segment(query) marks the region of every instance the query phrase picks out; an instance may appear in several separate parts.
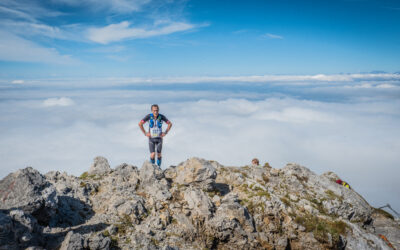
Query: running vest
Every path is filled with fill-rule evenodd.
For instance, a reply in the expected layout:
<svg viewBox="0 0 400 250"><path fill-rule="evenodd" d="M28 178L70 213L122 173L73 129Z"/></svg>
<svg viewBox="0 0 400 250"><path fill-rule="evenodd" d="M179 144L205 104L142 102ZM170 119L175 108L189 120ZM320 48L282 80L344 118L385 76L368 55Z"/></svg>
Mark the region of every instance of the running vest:
<svg viewBox="0 0 400 250"><path fill-rule="evenodd" d="M161 115L158 115L157 119L154 119L154 115L152 114L150 114L149 126L150 134L151 138L156 138L161 137L162 131L162 119Z"/></svg>

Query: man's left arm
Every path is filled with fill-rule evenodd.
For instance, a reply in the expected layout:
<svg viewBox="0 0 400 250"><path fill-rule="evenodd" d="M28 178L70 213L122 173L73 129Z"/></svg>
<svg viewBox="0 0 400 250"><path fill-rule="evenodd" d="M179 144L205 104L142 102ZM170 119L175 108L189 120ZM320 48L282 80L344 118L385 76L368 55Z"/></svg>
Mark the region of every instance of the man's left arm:
<svg viewBox="0 0 400 250"><path fill-rule="evenodd" d="M167 129L165 130L166 131L162 133L162 137L164 137L170 130L172 126L172 122L170 122L164 115L162 118L168 125Z"/></svg>

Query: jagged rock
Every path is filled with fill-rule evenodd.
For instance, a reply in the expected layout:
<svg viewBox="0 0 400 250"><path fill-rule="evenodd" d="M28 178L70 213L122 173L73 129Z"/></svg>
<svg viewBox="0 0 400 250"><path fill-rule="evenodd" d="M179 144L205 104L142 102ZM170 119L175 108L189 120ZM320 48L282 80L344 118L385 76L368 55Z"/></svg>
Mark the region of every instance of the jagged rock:
<svg viewBox="0 0 400 250"><path fill-rule="evenodd" d="M88 241L87 246L92 250L98 250L109 249L111 244L111 239L107 237L105 237L102 233L98 233L88 239Z"/></svg>
<svg viewBox="0 0 400 250"><path fill-rule="evenodd" d="M31 167L27 167L14 173L10 174L0 181L0 200L2 201L0 204L0 209L22 209L25 213L32 214L39 222L39 223L44 225L48 223L56 211L58 201L55 188L45 178L45 177Z"/></svg>
<svg viewBox="0 0 400 250"><path fill-rule="evenodd" d="M72 231L70 231L66 236L63 242L62 243L60 250L68 250L83 249L84 247L84 238L81 234L77 233L75 233Z"/></svg>
<svg viewBox="0 0 400 250"><path fill-rule="evenodd" d="M357 193L334 182L334 180L338 176L332 172L319 176L317 175L305 167L295 164L289 164L282 169L282 174L285 176L297 179L299 185L295 185L296 181L290 183L297 189L305 189L306 187L310 190L317 191L318 195L312 195L311 199L315 199L317 203L321 203L326 212L330 214L334 214L341 217L346 218L349 220L366 220L372 215L372 210L369 204ZM306 186L302 185L306 182Z"/></svg>
<svg viewBox="0 0 400 250"><path fill-rule="evenodd" d="M127 200L121 197L119 197L110 201L109 211L114 212L120 216L128 215L134 217L132 218L138 219L142 217L146 212L147 211L144 204L145 204L144 198L136 195L131 195L129 200Z"/></svg>
<svg viewBox="0 0 400 250"><path fill-rule="evenodd" d="M123 178L126 178L131 179L132 177L137 178L138 178L139 174L138 168L136 166L130 165L126 163L123 163L116 167L114 171L113 172L114 175L119 176Z"/></svg>
<svg viewBox="0 0 400 250"><path fill-rule="evenodd" d="M32 215L26 214L21 210L17 209L16 210L12 210L7 214L3 212L0 212L0 249L14 249L26 248L30 246L38 246L43 243L42 241L41 228L38 224L36 220Z"/></svg>
<svg viewBox="0 0 400 250"><path fill-rule="evenodd" d="M56 188L58 196L68 196L80 200L85 203L89 203L90 202L88 198L87 194L89 187L85 185L82 185L83 183L81 179L77 177L69 175L65 172L61 173L58 171L49 171L45 176L48 181Z"/></svg>
<svg viewBox="0 0 400 250"><path fill-rule="evenodd" d="M111 170L105 158L96 159L93 170L78 177L58 172L49 172L44 176L30 168L11 174L0 181L0 199L6 201L0 205L0 249L108 249L113 247L123 249L232 249L236 248L251 249L387 249L388 245L377 235L383 234L397 248L399 244L400 227L398 221L379 215L355 190L345 188L335 183L338 176L331 172L319 176L308 169L297 164L289 164L281 169L245 166L241 167L226 167L214 161L192 158L178 165L162 170L156 165L145 162L140 170L136 167L125 163Z"/></svg>
<svg viewBox="0 0 400 250"><path fill-rule="evenodd" d="M399 223L388 217L378 212L375 212L372 216L371 224L372 232L379 235L382 235L387 238L388 241L392 244L395 249L400 249L400 227Z"/></svg>
<svg viewBox="0 0 400 250"><path fill-rule="evenodd" d="M149 183L150 183L155 180L160 180L165 177L162 169L158 166L147 161L142 165L142 166L140 170L140 178L141 180L144 184Z"/></svg>
<svg viewBox="0 0 400 250"><path fill-rule="evenodd" d="M176 167L176 175L175 182L179 184L186 185L190 185L197 186L202 189L207 190L213 190L215 181L217 175L215 167L208 161L203 159L195 158L191 158Z"/></svg>
<svg viewBox="0 0 400 250"><path fill-rule="evenodd" d="M238 196L234 193L230 193L223 198L220 205L217 209L214 217L209 223L210 227L217 229L217 232L223 234L222 240L225 240L226 236L231 232L236 229L243 230L247 232L251 233L255 231L255 227L253 219L247 208L242 206L239 202Z"/></svg>
<svg viewBox="0 0 400 250"><path fill-rule="evenodd" d="M327 178L333 182L336 182L336 180L340 179L338 175L330 171L324 173L320 176L323 177Z"/></svg>
<svg viewBox="0 0 400 250"><path fill-rule="evenodd" d="M351 229L351 234L349 233L346 238L347 243L346 245L346 249L352 250L361 249L379 249L389 250L393 249L391 248L382 240L376 235L364 231L359 227L358 227L353 224L348 224Z"/></svg>
<svg viewBox="0 0 400 250"><path fill-rule="evenodd" d="M170 166L170 167L164 170L164 174L165 178L166 178L171 180L176 178L177 176L176 166Z"/></svg>
<svg viewBox="0 0 400 250"><path fill-rule="evenodd" d="M214 209L214 205L211 201L209 197L201 190L196 188L188 188L184 193L184 198L188 204L188 208L192 211L193 215L194 215L201 218L211 218Z"/></svg>
<svg viewBox="0 0 400 250"><path fill-rule="evenodd" d="M0 249L18 249L14 240L15 236L14 237L13 226L13 222L9 215L6 214L2 212L0 212Z"/></svg>
<svg viewBox="0 0 400 250"><path fill-rule="evenodd" d="M172 197L172 195L169 191L169 183L165 178L164 173L159 166L149 163L151 162L146 161L140 170L140 177L141 181L140 186L141 189L148 194L153 198L155 203L164 202Z"/></svg>
<svg viewBox="0 0 400 250"><path fill-rule="evenodd" d="M88 172L88 174L93 175L100 175L105 174L111 171L111 169L107 159L103 157L99 156L98 155L95 159L94 157L94 162L90 168L90 169Z"/></svg>

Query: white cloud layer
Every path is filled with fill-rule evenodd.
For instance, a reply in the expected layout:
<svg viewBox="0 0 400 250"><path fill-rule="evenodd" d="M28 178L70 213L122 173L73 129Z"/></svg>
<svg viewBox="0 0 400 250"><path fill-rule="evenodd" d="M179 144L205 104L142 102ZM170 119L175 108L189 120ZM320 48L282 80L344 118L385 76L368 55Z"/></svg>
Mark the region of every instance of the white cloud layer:
<svg viewBox="0 0 400 250"><path fill-rule="evenodd" d="M400 209L399 193L400 187L397 180L400 170L396 167L400 159L400 134L398 127L400 120L400 99L374 99L366 101L355 99L350 102L334 102L308 101L290 97L255 100L240 98L231 98L229 93L196 92L115 90L79 91L61 92L53 90L48 92L18 92L15 96L8 94L9 101L1 94L0 111L0 150L3 166L0 171L0 178L17 169L31 165L44 173L51 170L66 171L77 176L89 168L95 156L102 155L108 158L112 167L124 162L140 166L149 157L147 140L140 131L137 124L149 110L152 103L159 103L161 113L165 114L174 124L172 130L165 139L164 148L163 166L175 165L193 156L216 160L225 165L246 165L255 156L263 162L269 162L274 168L280 168L289 162L297 162L318 173L333 171L347 181L375 207L390 202L395 208ZM73 100L80 105L72 105L61 108L43 108L44 100L51 105L63 105ZM197 97L209 96L208 100ZM53 98L62 95L70 97Z"/></svg>
<svg viewBox="0 0 400 250"><path fill-rule="evenodd" d="M61 106L69 106L74 105L74 101L72 99L65 97L61 97L59 98L49 98L43 101L43 105L46 107Z"/></svg>
<svg viewBox="0 0 400 250"><path fill-rule="evenodd" d="M107 26L100 28L90 28L88 31L88 39L97 43L106 44L127 39L132 39L145 38L169 34L182 31L188 30L194 28L194 26L190 24L181 22L172 22L168 23L162 27L156 27L152 29L138 28L130 28L130 22L124 21L116 24L111 24Z"/></svg>
<svg viewBox="0 0 400 250"><path fill-rule="evenodd" d="M199 84L206 84L218 86L227 86L227 88L240 85L252 87L257 86L269 85L274 86L286 86L304 88L326 88L328 91L333 92L333 88L338 91L341 90L361 89L400 90L400 74L386 73L379 74L347 74L327 75L323 74L313 75L261 75L239 76L196 76L174 77L118 77L82 79L77 78L65 79L41 79L40 81L32 79L26 82L33 86L62 86L87 87L94 86L98 87L135 86L153 86L160 85L164 86L182 84L194 85ZM103 53L110 51L119 51L119 47L112 47L96 50L92 52Z"/></svg>
<svg viewBox="0 0 400 250"><path fill-rule="evenodd" d="M256 83L271 82L291 82L295 85L300 85L309 83L313 84L316 82L343 82L366 81L388 81L392 80L396 81L400 81L400 74L387 73L373 74L365 73L367 74L335 74L329 75L325 74L307 75L261 75L239 76L209 76L165 77L142 78L138 77L132 78L112 78L108 79L115 82L136 83L206 83L227 82L231 83L236 82L252 82Z"/></svg>

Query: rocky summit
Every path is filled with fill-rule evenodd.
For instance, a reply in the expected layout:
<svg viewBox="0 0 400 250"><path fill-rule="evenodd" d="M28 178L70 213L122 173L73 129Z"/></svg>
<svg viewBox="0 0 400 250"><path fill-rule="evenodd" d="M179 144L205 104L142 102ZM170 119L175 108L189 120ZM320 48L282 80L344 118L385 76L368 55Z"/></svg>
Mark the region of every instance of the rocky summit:
<svg viewBox="0 0 400 250"><path fill-rule="evenodd" d="M400 249L400 224L389 213L372 207L355 190L344 187L335 182L339 177L331 172L319 175L300 165L290 164L281 169L272 168L267 164L263 167L254 166L232 167L224 166L215 161L193 158L164 170L146 161L140 169L125 163L111 169L106 158L96 157L92 166L79 177L53 171L44 175L30 167L11 173L0 181L0 249L189 249Z"/></svg>

